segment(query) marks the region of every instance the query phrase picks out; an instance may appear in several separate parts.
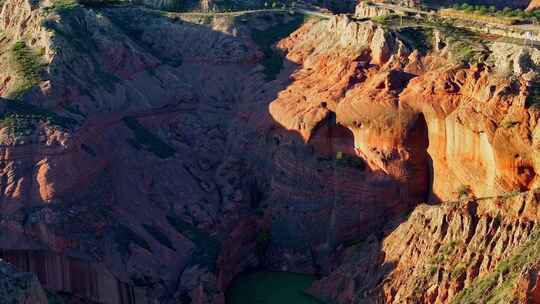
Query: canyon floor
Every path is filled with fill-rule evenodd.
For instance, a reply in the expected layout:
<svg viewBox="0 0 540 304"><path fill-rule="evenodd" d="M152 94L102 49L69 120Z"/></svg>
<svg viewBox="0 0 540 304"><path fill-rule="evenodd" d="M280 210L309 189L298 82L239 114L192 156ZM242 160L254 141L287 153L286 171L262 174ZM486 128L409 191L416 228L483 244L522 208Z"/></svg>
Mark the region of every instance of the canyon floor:
<svg viewBox="0 0 540 304"><path fill-rule="evenodd" d="M0 279L0 297L11 303L226 304L226 292L241 274L257 270L303 274L318 278L304 292L325 303L540 303L540 124L540 49L490 33L456 27L449 21L434 19L401 21L330 14L318 15L278 9L218 14L173 13L134 4L79 3L67 1L5 0L0 11Z"/></svg>

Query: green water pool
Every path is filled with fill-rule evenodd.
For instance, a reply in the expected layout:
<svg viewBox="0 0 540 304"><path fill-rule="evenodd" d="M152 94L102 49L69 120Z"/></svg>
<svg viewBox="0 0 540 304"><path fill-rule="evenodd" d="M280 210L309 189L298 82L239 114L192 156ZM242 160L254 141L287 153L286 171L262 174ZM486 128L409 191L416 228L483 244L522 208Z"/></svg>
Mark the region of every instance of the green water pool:
<svg viewBox="0 0 540 304"><path fill-rule="evenodd" d="M227 304L324 304L324 303L304 293L304 290L310 286L316 279L314 276L282 272L273 272L263 271L261 272L254 272L241 275L235 279L227 293Z"/></svg>

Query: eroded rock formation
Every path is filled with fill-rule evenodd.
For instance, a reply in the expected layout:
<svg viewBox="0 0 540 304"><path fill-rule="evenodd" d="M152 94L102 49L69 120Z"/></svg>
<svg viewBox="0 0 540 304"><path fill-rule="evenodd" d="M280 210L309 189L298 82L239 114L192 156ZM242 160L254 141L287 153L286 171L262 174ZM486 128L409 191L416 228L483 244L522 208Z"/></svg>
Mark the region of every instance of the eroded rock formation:
<svg viewBox="0 0 540 304"><path fill-rule="evenodd" d="M520 303L537 303L535 270L538 262L537 248L539 241L538 222L539 192L527 192L480 200L468 200L435 206L422 205L416 208L406 221L388 235L380 245L373 237L361 245L345 250L346 262L330 275L311 288L313 292L343 303L399 303L452 303L473 303L489 301L511 303L521 297Z"/></svg>
<svg viewBox="0 0 540 304"><path fill-rule="evenodd" d="M456 61L455 39L442 31L417 43L417 29L392 30L377 23L335 16L327 20L304 20L303 16L279 11L217 16L161 13L134 5L57 7L46 1L7 0L0 15L2 60L0 64L1 96L12 100L2 100L0 207L0 245L9 261L26 271L35 271L46 288L97 301L136 303L133 298L172 304L187 299L196 304L224 304L224 292L237 273L259 266L271 269L326 274L315 293L346 303L358 299L360 289L368 299L400 302L414 283L425 284L411 301L445 302L479 276L494 269L497 260L505 259L529 237L537 219L529 217L536 201L534 193L501 200L513 206L523 201L524 210L507 210L496 201L417 208L410 220L399 226L402 217L420 203L499 195L538 188L538 111L534 108L539 52L502 43L480 47L485 62L509 62L503 65L472 64L471 57ZM449 277L443 264L435 278L422 275L428 256L452 241L461 244L450 260L457 261L457 254L486 250L478 267L470 257L466 279ZM536 265L531 265L518 279L525 291L515 297L530 297L537 292ZM349 259L347 244L372 239L364 259ZM16 58L26 58L40 67L30 75ZM367 268L374 278L388 278L383 285L362 276ZM384 227L398 228L380 243ZM489 248L487 228L499 236ZM417 260L422 261L411 274L405 269ZM396 241L405 237L413 240L409 245ZM493 224L498 211L501 215L500 224ZM374 262L364 269L364 261Z"/></svg>
<svg viewBox="0 0 540 304"><path fill-rule="evenodd" d="M540 8L540 2L537 0L532 0L529 5L527 9L528 10L534 10Z"/></svg>
<svg viewBox="0 0 540 304"><path fill-rule="evenodd" d="M31 304L44 304L48 303L47 297L40 283L34 274L27 272L19 272L14 266L2 261L0 263L0 283L2 287L0 290L0 297L4 303Z"/></svg>

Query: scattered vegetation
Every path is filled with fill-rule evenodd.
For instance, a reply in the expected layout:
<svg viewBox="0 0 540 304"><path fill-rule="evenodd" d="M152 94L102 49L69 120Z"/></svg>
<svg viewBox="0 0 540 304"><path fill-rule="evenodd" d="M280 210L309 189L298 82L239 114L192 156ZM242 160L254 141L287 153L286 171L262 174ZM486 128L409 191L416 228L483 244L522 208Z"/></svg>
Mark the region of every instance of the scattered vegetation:
<svg viewBox="0 0 540 304"><path fill-rule="evenodd" d="M433 262L439 264L443 262L454 252L456 248L460 243L460 242L454 240L441 246L438 251L438 255L435 257Z"/></svg>
<svg viewBox="0 0 540 304"><path fill-rule="evenodd" d="M499 23L509 25L534 21L540 21L540 11L528 11L520 9L514 9L507 7L499 11L495 6L473 5L466 3L454 4L451 9L443 10L442 14L450 14L451 16L471 18L475 20L494 23Z"/></svg>
<svg viewBox="0 0 540 304"><path fill-rule="evenodd" d="M427 267L423 269L418 278L418 283L414 289L411 295L415 298L419 298L424 294L431 279L435 277L441 270L448 271L448 265L453 261L456 256L456 249L465 245L462 241L458 241L452 240L452 241L442 244L437 251L435 256L430 259L426 265ZM461 271L465 272L467 268L463 268ZM457 271L455 275L458 275Z"/></svg>
<svg viewBox="0 0 540 304"><path fill-rule="evenodd" d="M434 30L440 31L445 40L446 45L448 45L451 60L457 63L472 63L485 62L489 55L488 41L481 35L473 31L464 28L456 27L451 19L440 18L433 16L422 19L418 19L411 17L400 17L396 15L386 15L388 16L375 17L371 19L384 27L390 28L396 31L401 39L410 47L418 50L422 53L426 53L434 47Z"/></svg>
<svg viewBox="0 0 540 304"><path fill-rule="evenodd" d="M456 192L458 196L459 199L468 198L472 191L469 185L461 185L457 188Z"/></svg>
<svg viewBox="0 0 540 304"><path fill-rule="evenodd" d="M336 161L336 165L342 167L347 167L354 168L358 169L362 171L366 169L366 165L363 159L359 157L347 154L342 154L341 158L337 158Z"/></svg>
<svg viewBox="0 0 540 304"><path fill-rule="evenodd" d="M79 5L78 1L74 0L53 0L51 6L47 8L47 9L55 12L61 14L67 13L76 9Z"/></svg>
<svg viewBox="0 0 540 304"><path fill-rule="evenodd" d="M399 16L394 14L390 14L392 15L388 15L376 16L371 18L372 21L381 24L379 25L387 26L395 22L399 19Z"/></svg>
<svg viewBox="0 0 540 304"><path fill-rule="evenodd" d="M271 235L270 231L266 230L262 230L258 232L256 240L256 253L259 258L260 258L264 257L270 244L271 240Z"/></svg>
<svg viewBox="0 0 540 304"><path fill-rule="evenodd" d="M98 156L97 155L95 151L89 146L84 144L81 144L81 149L90 155L94 157Z"/></svg>
<svg viewBox="0 0 540 304"><path fill-rule="evenodd" d="M354 168L358 169L362 171L366 169L366 165L365 161L361 158L357 156L346 154L341 152L337 152L335 156L322 157L318 157L317 160L320 161L331 161L335 162L337 168L338 167L345 168L345 167Z"/></svg>
<svg viewBox="0 0 540 304"><path fill-rule="evenodd" d="M193 264L196 264L206 266L211 270L215 269L217 257L218 257L221 250L221 246L219 240L209 234L204 230L177 217L172 215L167 217L168 223L180 233L192 241L196 247L192 254Z"/></svg>
<svg viewBox="0 0 540 304"><path fill-rule="evenodd" d="M423 27L409 27L398 30L398 34L404 41L410 47L417 50L424 55L433 48L433 43L434 39L433 32L433 28Z"/></svg>
<svg viewBox="0 0 540 304"><path fill-rule="evenodd" d="M452 303L468 304L477 303L514 303L514 296L515 286L521 272L525 269L535 264L540 258L540 229L536 228L531 234L527 242L522 246L516 250L512 256L500 262L492 272L484 276L478 278L469 286L460 292L454 299Z"/></svg>
<svg viewBox="0 0 540 304"><path fill-rule="evenodd" d="M21 78L20 82L12 94L12 97L17 98L23 95L27 91L41 81L41 73L43 68L43 64L41 64L37 53L30 49L24 41L18 41L12 47L11 51L16 70Z"/></svg>
<svg viewBox="0 0 540 304"><path fill-rule="evenodd" d="M264 72L267 81L275 80L283 66L283 55L277 50L273 49L274 44L285 37L289 35L301 26L305 20L303 15L295 15L291 21L285 22L282 17L276 25L272 26L265 30L252 29L252 38L263 52L265 54L265 58L262 63L265 68Z"/></svg>
<svg viewBox="0 0 540 304"><path fill-rule="evenodd" d="M467 270L467 266L464 262L460 262L452 271L451 274L451 278L456 279L456 280L459 279L465 275Z"/></svg>
<svg viewBox="0 0 540 304"><path fill-rule="evenodd" d="M0 125L8 129L9 134L15 137L30 135L35 129L38 123L43 123L50 127L60 129L68 129L73 127L78 123L73 119L61 116L51 111L17 101L5 101L5 112L0 117Z"/></svg>
<svg viewBox="0 0 540 304"><path fill-rule="evenodd" d="M175 149L162 140L156 135L149 131L141 125L137 119L133 117L124 117L123 120L127 127L132 130L135 137L136 138L128 140L129 143L137 149L141 150L144 149L149 151L153 153L158 157L164 159L172 157L176 153Z"/></svg>
<svg viewBox="0 0 540 304"><path fill-rule="evenodd" d="M110 5L126 3L126 0L53 0L50 7L45 8L50 12L54 12L60 14L65 14L73 11L81 6L90 7L100 7Z"/></svg>
<svg viewBox="0 0 540 304"><path fill-rule="evenodd" d="M536 79L530 87L529 95L527 97L526 104L529 108L534 110L536 111L540 111L540 79Z"/></svg>
<svg viewBox="0 0 540 304"><path fill-rule="evenodd" d="M451 59L455 62L472 63L476 63L485 62L489 54L489 50L486 46L486 42L478 33L462 28L457 28L445 20L439 20L429 24L436 28L441 32L449 46L449 51L451 55Z"/></svg>
<svg viewBox="0 0 540 304"><path fill-rule="evenodd" d="M43 26L47 29L54 32L56 37L65 41L64 48L74 49L85 60L78 60L81 58L72 58L74 64L78 65L79 71L86 71L86 73L82 73L72 80L77 82L82 89L84 93L92 98L92 90L98 88L103 89L112 94L115 92L116 84L120 82L119 78L105 67L95 40L92 37L92 33L84 24L80 22L81 18L85 18L83 9L74 9L70 14L66 14L62 20L62 25L54 21L54 18L48 18L43 22Z"/></svg>

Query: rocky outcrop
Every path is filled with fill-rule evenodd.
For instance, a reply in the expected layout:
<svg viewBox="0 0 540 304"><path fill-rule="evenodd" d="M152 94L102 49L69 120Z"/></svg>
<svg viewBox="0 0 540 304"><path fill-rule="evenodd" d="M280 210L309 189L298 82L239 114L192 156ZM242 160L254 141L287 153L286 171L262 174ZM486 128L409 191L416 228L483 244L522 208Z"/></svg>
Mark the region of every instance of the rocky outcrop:
<svg viewBox="0 0 540 304"><path fill-rule="evenodd" d="M44 304L48 303L47 297L37 278L34 274L26 272L19 272L11 265L3 261L0 261L0 283L2 287L0 290L0 296L3 303L26 304Z"/></svg>
<svg viewBox="0 0 540 304"><path fill-rule="evenodd" d="M2 225L6 232L0 236L0 248L21 251L12 257L19 261L30 255L30 266L23 264L24 269L37 272L46 287L92 300L130 303L131 286L137 287L136 298L169 301L190 297L194 303L219 303L225 300L223 292L236 274L258 264L255 249L256 235L261 225L257 211L267 179L262 170L252 175L255 156L245 155L245 142L258 146L260 136L248 125L249 113L254 113L255 100L264 102L275 93L271 90L254 98L264 83L264 76L257 66L263 54L252 38L251 29L264 30L275 24L287 23L293 18L287 13L255 13L237 18L225 16L199 22L182 20L175 14L163 16L139 7L89 8L77 5L68 12L8 0L3 9L5 20L13 21L28 15L38 16L47 29L48 65L42 70L40 83L21 95L23 102L3 101L2 114L11 124L2 124L2 177L0 182ZM4 30L7 38L0 44L11 49L19 32L11 29ZM35 34L32 28L20 26L20 38ZM35 251L57 254L53 257L29 253ZM87 262L73 261L66 256L76 256ZM6 68L6 79L14 75ZM34 50L30 39L27 45ZM254 151L266 151L256 147Z"/></svg>
<svg viewBox="0 0 540 304"><path fill-rule="evenodd" d="M2 259L14 265L18 270L36 274L37 276L36 282L40 282L44 288L51 291L70 295L99 303L129 304L148 303L143 290L120 281L116 278L102 265L86 261L59 255L50 252L19 250L10 250L0 252ZM38 302L27 302L30 303L40 303Z"/></svg>
<svg viewBox="0 0 540 304"><path fill-rule="evenodd" d="M532 0L529 5L527 9L529 11L530 11L540 8L540 2L537 0Z"/></svg>
<svg viewBox="0 0 540 304"><path fill-rule="evenodd" d="M508 75L499 75L493 66L453 63L448 39L438 34L437 48L414 49L431 43L414 40L424 34L414 27L395 31L370 21L356 21L344 16L307 22L285 39L277 34L290 32L303 23L303 17L285 12L261 12L219 15L162 13L137 6L74 6L65 11L49 4L8 0L2 9L2 54L7 56L20 39L26 42L25 55L34 55L43 65L34 84L17 96L20 101L2 101L0 191L0 245L20 268L36 272L46 288L98 301L133 303L130 297L168 303L223 304L225 291L236 274L259 265L271 269L326 274L341 260L340 249L359 240L373 239L372 234L398 219L423 200L439 201L458 196L478 197L538 187L538 114L534 109L536 55L532 52L515 55L512 47L494 55L500 61L516 57L517 65L502 68ZM429 246L430 233L416 237L418 223L399 227L395 235L412 236L428 253L439 249ZM480 215L441 208L436 215L422 208L435 224L428 229L444 230L443 213L475 219ZM1 69L2 96L9 97L21 69ZM368 260L378 267L380 244L374 240ZM326 294L339 299L353 299L356 290L338 294ZM396 276L394 283L412 286L408 276ZM524 271L522 278L530 294L536 290ZM518 224L508 217L513 237L519 237ZM414 249L384 245L397 259L397 251ZM387 268L372 269L374 277L384 276ZM506 251L495 256L498 260L509 256ZM483 225L493 225L486 215ZM425 257L410 253L410 259ZM403 257L403 266L413 263Z"/></svg>
<svg viewBox="0 0 540 304"><path fill-rule="evenodd" d="M382 72L376 76L379 70L393 59L407 56L407 48L395 35L370 22L362 23L354 22L345 17L341 17L306 25L288 38L277 44L287 55L287 60L299 66L290 78L291 82L272 102L269 107L270 116L280 125L296 134L319 156L317 162L304 161L304 176L311 176L305 182L285 173L294 170L295 165L311 153L305 149L288 149L274 157L280 173L272 181L271 203L281 207L272 210L290 226L298 228L286 230L288 234L294 231L296 236L281 247L310 242L317 263L326 264L321 261L325 248L366 235L369 230L381 226L383 222L404 211L417 202L427 199L428 173L424 123L419 120L415 122L413 111L408 111L410 119L402 126L396 121L396 129L389 128L386 134L373 132L372 137L362 137L345 122L346 118L340 111L343 101L360 85L365 84L366 88L381 97L381 106L371 112L375 116L394 106L396 99L395 85L408 79L407 73ZM364 170L349 166L342 167L335 158L337 153L344 153L346 157L366 164ZM372 141L371 144L386 143L390 146L388 151L366 149L365 155L361 150L361 141ZM323 195L312 193L310 184L325 190ZM288 204L294 204L298 210L286 210ZM380 187L388 187L396 190L379 192ZM276 228L274 234L283 233L282 229ZM369 96L364 92L358 92L358 96ZM298 258L299 254L289 253L289 256ZM307 261L308 269L312 268L312 262ZM367 81L368 76L378 79ZM390 85L384 89L380 83ZM298 221L300 215L307 220ZM297 253L303 246L297 245ZM313 231L311 237L306 231ZM394 120L389 116L388 123ZM306 271L301 266L298 270Z"/></svg>
<svg viewBox="0 0 540 304"><path fill-rule="evenodd" d="M495 42L492 48L493 52L492 56L495 61L495 66L498 72L503 75L518 75L520 76L530 72L535 73L540 69L540 51L534 48L523 48L523 47L505 43Z"/></svg>
<svg viewBox="0 0 540 304"><path fill-rule="evenodd" d="M418 206L406 221L384 238L380 244L373 238L358 246L346 250L346 262L331 274L314 285L311 290L316 294L344 303L448 303L455 299L455 303L475 303L498 299L510 302L517 297L518 283L527 286L522 292L526 298L534 297L537 271L533 270L539 259L535 249L539 241L537 228L539 204L537 191L481 200L446 203L440 206ZM505 282L504 287L489 289L501 281Z"/></svg>
<svg viewBox="0 0 540 304"><path fill-rule="evenodd" d="M371 5L368 2L360 1L355 8L355 17L358 18L369 18L373 17L384 16L392 14L393 12L392 10L382 7Z"/></svg>
<svg viewBox="0 0 540 304"><path fill-rule="evenodd" d="M327 118L328 113L335 111L338 103L353 86L367 78L361 72L368 64L383 65L395 54L400 58L406 55L407 47L392 34L385 31L374 23L368 22L361 23L352 21L346 17L334 17L333 19L304 27L287 39L280 42L279 47L284 48L290 61L302 65L302 70L296 71L292 76L295 81L271 103L269 110L272 116L288 130L295 130L307 141L311 138L316 127L322 121ZM323 71L329 76L321 79L317 71Z"/></svg>
<svg viewBox="0 0 540 304"><path fill-rule="evenodd" d="M363 157L371 166L399 179L406 176L418 193L427 191L415 188L425 184L425 177L428 173L433 181L431 187L432 199L446 200L455 197L460 186L470 186L473 194L480 196L534 188L536 184L536 151L531 141L536 125L536 112L529 111L527 101L531 85L525 76L535 69L537 53L506 49L501 44L494 47L493 60L509 62L508 56L515 56L516 60L509 72L503 65L498 65L500 76L494 76L491 71L495 68L480 66L429 70L431 66L439 65L448 52L448 42L438 53L424 59L417 53L411 53L406 45L408 40L370 24L353 22L343 18L320 23L302 29L280 44L290 61L301 64L302 68L293 74L293 82L270 104L270 114L287 129L297 131L307 143L313 138L317 141L316 131L319 124L335 113L337 122L350 130L354 137L354 152ZM524 75L523 80L510 80L502 78L509 73L517 76ZM338 41L332 31L341 33Z"/></svg>

